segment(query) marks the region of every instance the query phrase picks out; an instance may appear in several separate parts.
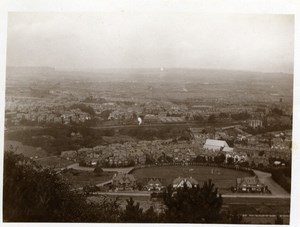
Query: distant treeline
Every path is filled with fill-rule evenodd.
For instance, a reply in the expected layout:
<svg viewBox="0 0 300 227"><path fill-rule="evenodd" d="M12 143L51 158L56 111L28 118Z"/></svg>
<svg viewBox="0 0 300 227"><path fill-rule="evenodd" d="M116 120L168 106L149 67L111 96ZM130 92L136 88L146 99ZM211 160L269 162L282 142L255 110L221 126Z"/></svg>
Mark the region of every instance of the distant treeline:
<svg viewBox="0 0 300 227"><path fill-rule="evenodd" d="M5 132L5 139L10 140L18 141L25 145L42 148L50 154L59 155L61 151L72 150L77 150L83 147L94 147L98 145L104 145L108 143L101 138L104 136L115 136L115 129L95 129L84 126L76 125L61 125L54 125L40 129L30 129L25 131ZM120 129L119 133L122 135L126 135L141 140L170 139L177 141L182 140L190 140L190 135L185 127L166 127L151 129L153 128L136 127L138 128L124 129Z"/></svg>
<svg viewBox="0 0 300 227"><path fill-rule="evenodd" d="M94 129L86 127L67 126L61 125L63 126L58 126L45 128L36 130L31 130L11 132L5 134L5 139L18 141L26 145L42 148L51 154L55 155L59 155L61 151L72 150L76 150L82 147L92 147L103 144L105 143L101 136L113 136L115 133L113 129ZM73 132L77 135L72 135Z"/></svg>
<svg viewBox="0 0 300 227"><path fill-rule="evenodd" d="M155 128L136 127L138 128L126 129L122 129L118 132L123 135L127 135L140 140L145 140L164 139L171 139L184 140L188 140L191 138L190 135L185 127L169 127Z"/></svg>

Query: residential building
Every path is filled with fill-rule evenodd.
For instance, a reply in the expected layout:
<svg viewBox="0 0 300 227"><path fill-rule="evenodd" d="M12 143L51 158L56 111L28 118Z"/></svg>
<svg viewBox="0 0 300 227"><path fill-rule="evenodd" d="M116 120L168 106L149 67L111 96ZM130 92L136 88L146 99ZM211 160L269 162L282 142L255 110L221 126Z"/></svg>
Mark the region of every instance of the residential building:
<svg viewBox="0 0 300 227"><path fill-rule="evenodd" d="M236 183L236 187L237 191L242 192L264 192L266 188L265 185L260 182L257 176L255 176L251 177L237 178Z"/></svg>
<svg viewBox="0 0 300 227"><path fill-rule="evenodd" d="M173 188L179 188L184 187L185 183L187 187L192 188L198 185L198 181L191 177L185 178L187 177L180 177L179 175L179 177L173 180Z"/></svg>
<svg viewBox="0 0 300 227"><path fill-rule="evenodd" d="M117 173L119 174L115 174L112 179L113 184L117 192L119 190L124 190L128 191L129 190L133 190L136 186L136 181L135 177L131 174L123 173Z"/></svg>
<svg viewBox="0 0 300 227"><path fill-rule="evenodd" d="M217 151L232 152L233 150L233 148L229 147L229 146L226 141L222 140L207 139L203 147L205 149L211 150L213 151Z"/></svg>
<svg viewBox="0 0 300 227"><path fill-rule="evenodd" d="M164 187L160 181L159 179L150 179L147 184L145 188L146 188L147 191L161 191Z"/></svg>

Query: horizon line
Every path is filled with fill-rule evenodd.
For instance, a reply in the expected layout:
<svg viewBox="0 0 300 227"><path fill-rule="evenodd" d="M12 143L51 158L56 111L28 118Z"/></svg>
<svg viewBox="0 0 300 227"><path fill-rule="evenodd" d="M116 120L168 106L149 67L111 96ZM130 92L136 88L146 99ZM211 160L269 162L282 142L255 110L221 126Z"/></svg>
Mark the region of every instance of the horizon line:
<svg viewBox="0 0 300 227"><path fill-rule="evenodd" d="M294 75L294 72L271 71L255 71L243 69L226 69L210 68L206 68L200 67L202 68L190 67L118 67L88 68L79 68L71 69L63 68L59 68L52 66L15 66L7 65L6 68L47 68L52 69L57 72L83 72L96 73L97 71L106 70L136 70L157 69L158 71L162 71L170 69L185 70L201 70L222 71L230 71L243 72L247 72L269 74L285 74Z"/></svg>

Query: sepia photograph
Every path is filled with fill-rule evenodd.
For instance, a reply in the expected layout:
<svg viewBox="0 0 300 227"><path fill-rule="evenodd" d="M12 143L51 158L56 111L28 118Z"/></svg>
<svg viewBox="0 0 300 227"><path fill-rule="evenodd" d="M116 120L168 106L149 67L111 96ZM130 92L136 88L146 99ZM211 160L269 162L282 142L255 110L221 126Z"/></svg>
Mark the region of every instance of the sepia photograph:
<svg viewBox="0 0 300 227"><path fill-rule="evenodd" d="M4 223L75 223L230 224L289 225L291 209L291 187L298 182L292 181L293 133L295 18L293 14L241 13L212 13L177 11L139 11L62 12L7 12L7 21L5 91L3 146L3 176L2 215Z"/></svg>

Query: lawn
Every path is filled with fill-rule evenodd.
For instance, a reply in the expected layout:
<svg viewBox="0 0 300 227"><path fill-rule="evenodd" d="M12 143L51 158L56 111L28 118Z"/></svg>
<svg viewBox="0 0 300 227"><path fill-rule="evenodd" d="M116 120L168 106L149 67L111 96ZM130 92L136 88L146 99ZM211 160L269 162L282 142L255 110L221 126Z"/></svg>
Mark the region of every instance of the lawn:
<svg viewBox="0 0 300 227"><path fill-rule="evenodd" d="M198 181L200 185L205 181L211 178L216 187L223 189L227 189L231 187L236 185L236 178L241 177L252 176L245 172L222 168L198 166L162 166L158 167L152 167L133 170L132 174L134 175L138 182L145 184L147 183L147 179L152 178L162 178L162 184L166 186L172 183L174 179L180 176L183 177L192 177Z"/></svg>
<svg viewBox="0 0 300 227"><path fill-rule="evenodd" d="M66 170L65 169L62 173L63 177L65 177L75 188L82 187L86 185L94 185L105 182L106 181L111 180L115 172L104 172L100 175L96 175L95 173L89 171L85 171L70 169Z"/></svg>

